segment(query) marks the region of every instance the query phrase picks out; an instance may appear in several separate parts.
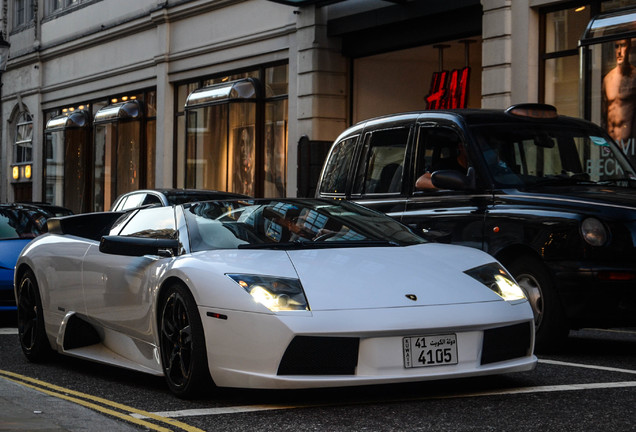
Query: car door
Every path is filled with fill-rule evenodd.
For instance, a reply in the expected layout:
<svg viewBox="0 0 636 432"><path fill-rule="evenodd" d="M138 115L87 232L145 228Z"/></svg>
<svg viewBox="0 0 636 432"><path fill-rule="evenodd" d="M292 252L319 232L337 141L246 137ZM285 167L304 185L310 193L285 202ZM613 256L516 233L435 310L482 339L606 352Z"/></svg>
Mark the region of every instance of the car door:
<svg viewBox="0 0 636 432"><path fill-rule="evenodd" d="M479 177L476 153L460 127L454 122L447 119L426 119L418 124L413 171L413 182L409 185L411 194L401 221L420 235L429 240L437 242L458 244L483 249L484 226L487 208L492 199L491 193L481 186L483 183ZM429 171L434 172L438 169L455 169L462 145L466 153L469 165L462 174L467 175L469 168L476 177L476 187L462 190L434 189L419 190L414 187L418 177Z"/></svg>
<svg viewBox="0 0 636 432"><path fill-rule="evenodd" d="M407 119L384 124L383 122L365 129L356 167L351 176L352 180L350 197L358 203L384 213L399 220L405 209L407 198L404 187L411 182L408 167L411 159L414 118Z"/></svg>
<svg viewBox="0 0 636 432"><path fill-rule="evenodd" d="M159 272L158 267L163 263L169 262L169 258L149 255L136 257L100 253L98 244L93 244L86 253L83 272L84 284L84 293L87 314L105 327L124 332L142 340L151 341L151 336L153 311L152 309L153 293L156 288ZM175 223L174 206L138 210L123 226L116 227L110 234L114 235L161 238L178 238Z"/></svg>

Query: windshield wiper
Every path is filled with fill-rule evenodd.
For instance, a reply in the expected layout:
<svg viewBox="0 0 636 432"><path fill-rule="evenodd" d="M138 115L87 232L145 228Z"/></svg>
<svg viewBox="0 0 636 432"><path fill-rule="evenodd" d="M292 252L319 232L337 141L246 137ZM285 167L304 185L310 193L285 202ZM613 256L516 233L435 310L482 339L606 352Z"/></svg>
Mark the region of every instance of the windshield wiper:
<svg viewBox="0 0 636 432"><path fill-rule="evenodd" d="M266 243L244 244L237 245L239 249L269 249L282 250L305 249L332 248L357 247L375 247L400 246L400 244L394 241L388 240L362 240L340 241L326 241L316 242L295 240L297 241L276 243L277 242Z"/></svg>

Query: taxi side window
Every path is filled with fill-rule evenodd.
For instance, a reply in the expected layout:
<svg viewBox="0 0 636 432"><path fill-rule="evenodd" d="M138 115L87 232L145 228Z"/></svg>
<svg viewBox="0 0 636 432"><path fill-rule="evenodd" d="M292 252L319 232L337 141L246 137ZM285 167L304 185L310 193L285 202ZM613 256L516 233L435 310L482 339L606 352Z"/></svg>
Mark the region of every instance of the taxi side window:
<svg viewBox="0 0 636 432"><path fill-rule="evenodd" d="M343 140L334 145L329 155L328 160L323 173L320 188L320 193L337 194L345 194L348 176L351 169L353 156L355 152L357 136L353 136Z"/></svg>
<svg viewBox="0 0 636 432"><path fill-rule="evenodd" d="M462 139L456 131L447 127L422 127L419 132L418 145L418 153L416 165L416 178L426 172L432 172L443 169L454 169L462 171L467 170L457 163L461 152L466 150Z"/></svg>
<svg viewBox="0 0 636 432"><path fill-rule="evenodd" d="M410 128L398 128L375 131L365 136L365 144L358 168L353 190L354 194L375 194L400 193L402 189L402 182L406 152Z"/></svg>

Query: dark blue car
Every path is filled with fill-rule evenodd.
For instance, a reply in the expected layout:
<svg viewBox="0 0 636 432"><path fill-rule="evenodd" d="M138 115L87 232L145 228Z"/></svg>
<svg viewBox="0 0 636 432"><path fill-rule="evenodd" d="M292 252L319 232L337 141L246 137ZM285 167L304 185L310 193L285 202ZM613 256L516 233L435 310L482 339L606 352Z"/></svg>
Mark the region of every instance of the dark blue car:
<svg viewBox="0 0 636 432"><path fill-rule="evenodd" d="M12 310L16 309L13 285L14 268L18 257L23 248L33 239L47 230L46 221L51 217L68 215L72 213L70 210L60 207L44 204L27 203L0 204L0 311Z"/></svg>

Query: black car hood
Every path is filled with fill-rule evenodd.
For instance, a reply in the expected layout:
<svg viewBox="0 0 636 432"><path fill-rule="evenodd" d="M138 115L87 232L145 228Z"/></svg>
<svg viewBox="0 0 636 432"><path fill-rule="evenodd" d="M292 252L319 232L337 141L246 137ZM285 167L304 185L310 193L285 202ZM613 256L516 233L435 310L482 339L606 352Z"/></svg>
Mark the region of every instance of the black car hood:
<svg viewBox="0 0 636 432"><path fill-rule="evenodd" d="M614 209L619 212L635 213L632 219L636 219L636 188L621 187L600 185L572 185L568 186L547 186L528 188L521 190L507 190L502 193L510 199L529 200L535 202L540 201L544 206L556 207L584 208L591 212L598 211L610 211Z"/></svg>

